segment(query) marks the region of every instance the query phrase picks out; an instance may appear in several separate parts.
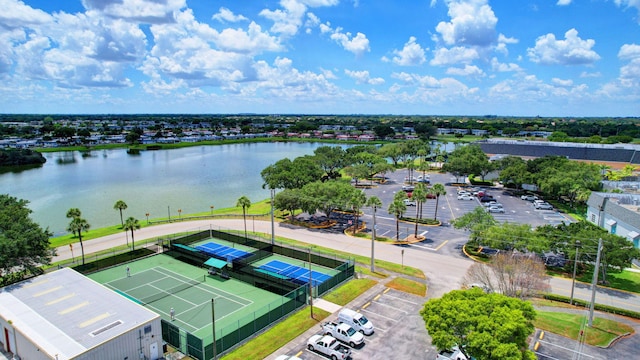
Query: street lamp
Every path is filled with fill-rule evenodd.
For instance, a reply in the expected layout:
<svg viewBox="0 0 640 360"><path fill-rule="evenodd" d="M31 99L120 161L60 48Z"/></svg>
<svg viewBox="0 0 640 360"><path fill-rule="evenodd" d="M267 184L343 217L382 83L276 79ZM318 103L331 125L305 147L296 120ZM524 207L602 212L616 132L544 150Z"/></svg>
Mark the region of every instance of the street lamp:
<svg viewBox="0 0 640 360"><path fill-rule="evenodd" d="M149 223L149 216L150 214L148 212L144 215L146 215L147 223L148 225Z"/></svg>
<svg viewBox="0 0 640 360"><path fill-rule="evenodd" d="M213 216L213 212L214 206L212 205L210 206L211 216Z"/></svg>
<svg viewBox="0 0 640 360"><path fill-rule="evenodd" d="M575 286L576 270L577 266L579 249L582 243L578 240L576 240L575 244L576 250L573 273L572 282L572 286L570 298L570 302L571 306L573 304L574 290Z"/></svg>
<svg viewBox="0 0 640 360"><path fill-rule="evenodd" d="M183 210L179 209L178 208L179 220L181 216L181 211Z"/></svg>

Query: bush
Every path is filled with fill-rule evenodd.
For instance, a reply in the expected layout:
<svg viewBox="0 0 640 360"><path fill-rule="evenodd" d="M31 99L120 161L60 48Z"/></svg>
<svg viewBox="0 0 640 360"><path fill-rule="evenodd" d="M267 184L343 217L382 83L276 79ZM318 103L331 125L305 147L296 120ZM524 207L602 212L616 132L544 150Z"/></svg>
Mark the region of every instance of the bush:
<svg viewBox="0 0 640 360"><path fill-rule="evenodd" d="M640 319L640 313L632 310L618 308L606 305L598 304L596 303L594 307L595 310L601 311L614 314L626 316L638 319ZM547 294L543 296L546 299L560 302L569 303L570 298L569 297L553 294ZM589 302L579 299L574 298L573 302L576 306L589 307Z"/></svg>

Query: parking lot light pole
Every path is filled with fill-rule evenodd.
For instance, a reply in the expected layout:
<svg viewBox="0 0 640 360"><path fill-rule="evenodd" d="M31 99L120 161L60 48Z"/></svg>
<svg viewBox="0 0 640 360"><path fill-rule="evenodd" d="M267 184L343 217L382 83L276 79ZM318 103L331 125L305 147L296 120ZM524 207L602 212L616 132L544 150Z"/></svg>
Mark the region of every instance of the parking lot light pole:
<svg viewBox="0 0 640 360"><path fill-rule="evenodd" d="M574 304L573 303L574 292L576 275L576 270L577 266L579 249L582 243L578 240L576 240L575 244L576 250L573 273L572 282L572 286L570 298L570 305Z"/></svg>

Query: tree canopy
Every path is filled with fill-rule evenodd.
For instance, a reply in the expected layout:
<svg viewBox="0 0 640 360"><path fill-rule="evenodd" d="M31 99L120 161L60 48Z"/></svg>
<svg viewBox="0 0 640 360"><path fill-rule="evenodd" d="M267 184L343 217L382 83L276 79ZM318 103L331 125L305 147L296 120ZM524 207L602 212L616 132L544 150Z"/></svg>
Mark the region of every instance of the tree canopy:
<svg viewBox="0 0 640 360"><path fill-rule="evenodd" d="M13 282L21 280L24 275L41 273L39 267L50 263L52 256L55 255L55 250L49 248L49 237L53 235L47 229L43 229L29 218L32 211L26 206L30 203L26 200L18 199L3 193L0 197L0 285L3 286Z"/></svg>
<svg viewBox="0 0 640 360"><path fill-rule="evenodd" d="M468 357L472 356L479 360L527 360L536 358L534 353L527 349L527 337L533 333L534 329L535 310L531 304L522 300L495 293L487 294L480 289L475 288L468 290L455 290L446 294L441 298L429 300L420 312L433 343L438 349L448 349L457 345Z"/></svg>

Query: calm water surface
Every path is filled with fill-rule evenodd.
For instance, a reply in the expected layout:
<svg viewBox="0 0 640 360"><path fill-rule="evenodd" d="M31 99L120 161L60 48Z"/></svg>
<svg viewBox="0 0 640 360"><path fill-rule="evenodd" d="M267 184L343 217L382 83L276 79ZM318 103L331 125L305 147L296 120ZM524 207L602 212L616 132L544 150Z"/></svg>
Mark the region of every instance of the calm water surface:
<svg viewBox="0 0 640 360"><path fill-rule="evenodd" d="M185 214L210 211L210 206L222 208L235 206L238 198L245 195L254 203L269 198L269 191L262 188L263 181L260 174L263 169L279 160L311 154L316 148L326 144L308 143L257 143L211 146L200 146L170 150L144 151L139 155L128 155L125 149L93 151L89 157L77 152L44 153L48 161L40 168L0 174L0 192L29 201L33 220L58 235L65 233L69 220L65 216L69 208L78 207L93 229L120 223L119 211L112 209L117 200L124 200L129 207L123 213L124 218L132 216L141 221L147 220L145 214L149 213L151 217L178 217L178 208Z"/></svg>

